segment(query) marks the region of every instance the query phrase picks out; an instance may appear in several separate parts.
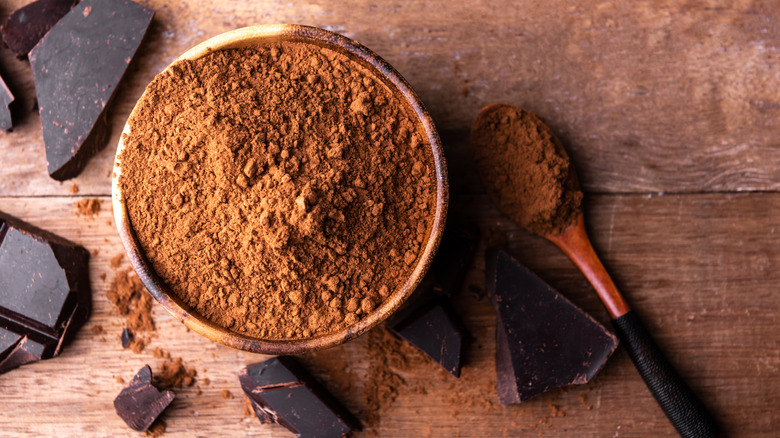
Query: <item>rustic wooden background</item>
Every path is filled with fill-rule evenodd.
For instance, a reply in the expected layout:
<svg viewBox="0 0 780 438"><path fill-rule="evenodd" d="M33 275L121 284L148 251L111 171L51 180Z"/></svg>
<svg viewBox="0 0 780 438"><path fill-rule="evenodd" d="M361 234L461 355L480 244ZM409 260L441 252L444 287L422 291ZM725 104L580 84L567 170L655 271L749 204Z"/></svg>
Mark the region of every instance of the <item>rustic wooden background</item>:
<svg viewBox="0 0 780 438"><path fill-rule="evenodd" d="M144 363L159 366L150 349L159 346L198 370L199 396L195 387L182 390L166 416L168 436L291 436L282 428L245 417L236 373L241 367L264 357L230 350L188 331L156 305L157 334L142 355L122 350L118 340L123 321L112 312L105 294L114 272L108 261L122 250L111 216L109 175L120 129L146 84L178 54L213 35L247 25L282 22L315 25L355 38L387 59L410 81L430 110L445 141L452 184L451 216L473 219L492 241L505 238L509 251L605 324L609 321L595 294L569 261L548 243L528 234L500 214L488 201L470 164L467 136L472 119L481 106L502 100L537 112L563 140L574 160L586 192L586 217L594 245L618 284L687 381L715 413L728 436L775 436L780 428L780 293L780 190L780 9L773 1L641 1L631 2L563 1L376 1L226 2L214 0L138 0L157 12L151 31L120 90L111 114L112 140L77 179L61 184L48 178L39 118L33 111L34 91L29 64L0 49L0 70L19 99L15 131L0 134L0 209L75 241L98 253L91 260L94 312L88 324L60 357L0 375L0 436L137 436L113 412L112 400L122 387L115 378L129 379ZM494 317L489 303L468 294L468 285L483 286L483 244L455 305L475 337L461 380L454 379L416 354L393 369L405 380L373 431L382 436L667 436L675 434L624 353L620 348L593 383L548 393L518 406L500 407L494 395ZM366 338L303 359L356 414L366 406L362 388L372 366ZM94 196L104 203L94 220L73 215L75 201ZM0 20L24 4L27 0L10 0L0 6ZM226 388L237 397L225 400L219 393Z"/></svg>

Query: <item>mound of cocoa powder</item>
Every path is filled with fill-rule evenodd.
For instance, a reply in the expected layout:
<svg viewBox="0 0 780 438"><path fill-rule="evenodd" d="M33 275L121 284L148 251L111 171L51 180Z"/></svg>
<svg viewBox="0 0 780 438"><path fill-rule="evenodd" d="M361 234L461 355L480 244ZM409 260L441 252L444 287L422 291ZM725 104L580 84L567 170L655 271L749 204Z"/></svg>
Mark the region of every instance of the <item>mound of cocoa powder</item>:
<svg viewBox="0 0 780 438"><path fill-rule="evenodd" d="M582 195L577 177L567 153L554 133L534 114L514 106L506 104L495 104L484 109L474 122L471 131L470 142L479 174L493 202L508 216L529 230L540 235L559 234L567 227L575 223L582 210Z"/></svg>
<svg viewBox="0 0 780 438"><path fill-rule="evenodd" d="M335 51L303 43L281 42L250 48L218 51L195 61L182 61L153 79L131 117L129 134L123 135L120 182L133 228L152 266L182 300L205 317L234 331L268 339L306 338L339 330L364 318L402 284L419 257L430 230L435 203L435 183L432 153L413 109L389 89L373 71Z"/></svg>

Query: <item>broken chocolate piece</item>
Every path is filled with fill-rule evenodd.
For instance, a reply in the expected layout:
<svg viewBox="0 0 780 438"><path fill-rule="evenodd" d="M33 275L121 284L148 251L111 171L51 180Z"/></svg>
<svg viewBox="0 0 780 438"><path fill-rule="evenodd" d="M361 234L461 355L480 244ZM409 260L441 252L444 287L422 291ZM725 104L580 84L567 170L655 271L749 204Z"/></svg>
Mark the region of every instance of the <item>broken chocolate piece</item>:
<svg viewBox="0 0 780 438"><path fill-rule="evenodd" d="M150 368L147 364L140 370L114 400L114 406L117 413L125 422L128 426L137 431L146 431L173 400L176 395L170 390L161 391L152 384L152 373Z"/></svg>
<svg viewBox="0 0 780 438"><path fill-rule="evenodd" d="M497 311L496 347L497 393L502 404L520 403L550 389L567 385L587 383L601 370L618 345L617 338L589 315L580 309L505 252L492 250L486 254L487 260L486 272L488 293Z"/></svg>
<svg viewBox="0 0 780 438"><path fill-rule="evenodd" d="M282 356L249 366L240 371L239 378L243 390L250 400L255 413L262 423L272 422L284 426L299 437L341 437L351 431L360 429L360 424L325 388L305 371L292 357Z"/></svg>
<svg viewBox="0 0 780 438"><path fill-rule="evenodd" d="M76 0L38 0L17 10L10 15L1 30L3 40L16 57L24 58L43 36L76 4Z"/></svg>
<svg viewBox="0 0 780 438"><path fill-rule="evenodd" d="M87 319L91 302L88 268L89 253L82 247L64 239L34 227L10 216L0 213L0 374L23 364L56 356Z"/></svg>
<svg viewBox="0 0 780 438"><path fill-rule="evenodd" d="M0 77L0 129L8 131L12 129L12 119L10 105L15 99L13 95L2 77Z"/></svg>
<svg viewBox="0 0 780 438"><path fill-rule="evenodd" d="M84 0L77 5L54 26L29 53L35 83L50 177L61 181L77 176L86 164L87 160L107 143L109 132L107 111L120 83L150 24L154 12L129 0Z"/></svg>
<svg viewBox="0 0 780 438"><path fill-rule="evenodd" d="M401 314L398 320L392 320L388 325L388 329L420 350L442 366L446 371L456 377L460 376L463 352L467 333L461 321L455 314L446 298L442 297L433 297L420 305L414 306L414 310L410 315Z"/></svg>
<svg viewBox="0 0 780 438"><path fill-rule="evenodd" d="M127 349L133 341L134 339L134 334L128 328L124 328L121 334L121 342L124 349Z"/></svg>
<svg viewBox="0 0 780 438"><path fill-rule="evenodd" d="M459 378L465 341L470 337L464 326L450 305L448 297L459 288L476 248L478 234L475 226L458 226L448 225L443 234L439 249L426 276L413 295L413 301L400 311L388 322L387 327L394 334L410 343L434 360L455 377Z"/></svg>
<svg viewBox="0 0 780 438"><path fill-rule="evenodd" d="M450 225L445 228L439 247L427 275L432 277L433 287L433 292L440 295L452 296L461 285L468 267L472 261L479 237L478 230L474 224L466 225Z"/></svg>

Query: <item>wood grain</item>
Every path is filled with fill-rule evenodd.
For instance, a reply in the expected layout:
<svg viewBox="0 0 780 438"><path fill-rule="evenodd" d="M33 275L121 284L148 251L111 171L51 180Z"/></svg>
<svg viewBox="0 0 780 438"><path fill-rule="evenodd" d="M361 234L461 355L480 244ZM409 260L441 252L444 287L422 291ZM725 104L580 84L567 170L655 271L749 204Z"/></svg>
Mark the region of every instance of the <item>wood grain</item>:
<svg viewBox="0 0 780 438"><path fill-rule="evenodd" d="M683 377L715 413L730 435L773 436L780 418L774 406L780 404L780 336L776 324L780 305L776 297L780 242L774 219L780 215L780 194L700 194L665 196L621 195L590 196L586 210L595 247L618 284ZM114 414L111 402L121 388L115 377L130 378L145 362L158 369L160 360L152 357L151 348L161 347L197 369L201 396L191 387L180 392L166 419L170 436L287 436L279 427L261 425L253 418L241 419L243 408L236 373L241 367L264 358L217 345L189 331L155 306L157 333L149 349L138 355L122 350L118 338L123 324L104 296L114 272L108 260L121 251L105 200L99 216L92 220L73 215L74 197L31 198L0 198L0 209L74 240L99 253L90 261L94 307L93 317L61 357L27 366L0 376L0 391L4 396L4 408L0 415L0 428L5 435L112 436L132 435ZM606 325L607 313L576 268L553 245L529 234L498 213L484 195L459 197L452 204L453 215L476 221L487 234L455 305L475 337L462 378L458 381L416 353L409 356L409 365L396 370L406 381L394 403L381 416L378 436L513 436L530 433L566 437L576 430L579 436L666 436L674 432L621 348L593 383L549 393L518 406L502 407L496 402L494 390L494 314L487 300L476 300L468 291L468 285L484 286L483 250L488 241L504 240L510 252ZM366 336L348 344L303 359L352 411L359 413L367 406L362 392L369 366ZM230 401L220 397L222 388L238 396ZM92 330L99 324L105 333L97 336ZM353 382L344 385L345 373Z"/></svg>
<svg viewBox="0 0 780 438"><path fill-rule="evenodd" d="M500 407L494 395L494 314L486 299L477 300L468 285L484 290L484 247L497 242L606 325L609 317L587 282L559 250L504 218L488 201L474 171L468 145L468 131L472 118L483 105L503 100L539 113L570 150L586 192L586 226L598 254L620 289L681 374L720 419L728 435L773 437L780 426L780 339L777 286L780 281L780 195L779 148L780 12L770 1L631 2L614 4L591 1L405 2L399 1L219 2L215 0L137 0L157 11L153 26L118 93L111 115L112 139L77 179L59 184L46 176L46 165L30 67L0 47L0 71L18 97L14 132L0 134L0 209L80 243L95 253L90 262L94 308L90 321L61 356L0 375L0 436L137 436L113 413L112 400L120 389L145 362L160 369L150 350L159 346L198 370L198 386L181 390L167 414L168 436L291 436L283 428L244 417L236 371L264 358L219 346L187 330L155 305L158 330L148 350L138 355L122 350L118 337L123 325L104 296L115 273L108 261L122 250L110 212L110 173L119 131L145 85L177 55L211 36L246 25L282 22L316 25L359 40L392 63L417 89L441 130L451 176L451 216L476 221L485 235L476 260L454 305L475 337L462 378L457 381L416 353L407 354L407 365L394 369L406 381L377 426L378 436L671 436L674 432L621 348L592 384L551 392L518 406ZM351 410L366 420L364 386L373 361L367 357L371 337L364 338L302 359ZM95 220L74 216L74 203L84 195L101 198L104 206ZM0 9L1 20L28 0L9 0ZM72 184L79 185L79 196L69 196ZM221 390L228 389L235 398L222 399Z"/></svg>
<svg viewBox="0 0 780 438"><path fill-rule="evenodd" d="M774 190L780 188L780 150L777 133L780 128L780 100L778 71L780 59L780 10L770 1L633 2L622 6L590 1L516 2L387 1L315 2L285 5L268 0L248 2L138 0L157 12L154 24L127 76L110 117L113 134L109 145L90 164L77 182L89 194L109 194L107 178L121 127L145 85L173 59L188 48L216 34L247 25L279 22L311 24L342 33L367 45L396 66L419 93L441 129L465 130L481 106L500 101L516 104L538 113L562 139L578 166L585 190L600 192L676 192ZM15 61L8 50L1 50L0 64L13 90L19 90L25 121L11 134L0 133L0 153L16 165L0 167L0 187L4 195L66 194L70 186L47 179L38 116L28 113L35 100L31 75L27 61ZM26 2L22 0L11 0L6 6L7 12Z"/></svg>

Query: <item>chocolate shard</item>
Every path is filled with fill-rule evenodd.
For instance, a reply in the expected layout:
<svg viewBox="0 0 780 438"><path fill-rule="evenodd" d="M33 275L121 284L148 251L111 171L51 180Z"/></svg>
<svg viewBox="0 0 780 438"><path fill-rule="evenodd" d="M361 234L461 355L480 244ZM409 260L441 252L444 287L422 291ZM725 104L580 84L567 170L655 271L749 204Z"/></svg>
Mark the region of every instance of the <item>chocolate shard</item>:
<svg viewBox="0 0 780 438"><path fill-rule="evenodd" d="M91 296L88 272L89 253L83 247L25 223L6 214L0 212L0 374L23 364L53 357L59 354L61 349L87 320L91 303Z"/></svg>
<svg viewBox="0 0 780 438"><path fill-rule="evenodd" d="M128 385L124 387L114 401L114 406L117 413L129 427L137 431L146 431L175 398L175 394L169 390L161 391L152 384L152 373L150 368L147 364L135 375Z"/></svg>
<svg viewBox="0 0 780 438"><path fill-rule="evenodd" d="M438 250L429 270L427 276L430 276L433 284L433 292L440 295L452 296L462 284L466 271L473 258L479 237L478 230L474 224L462 224L460 225L450 225L445 228Z"/></svg>
<svg viewBox="0 0 780 438"><path fill-rule="evenodd" d="M437 253L426 276L413 295L413 301L395 315L387 324L387 329L400 338L408 342L430 357L455 377L459 377L465 345L470 336L449 302L449 298L461 285L467 269L473 257L478 239L478 232L474 225L455 225L449 224L445 230Z"/></svg>
<svg viewBox="0 0 780 438"><path fill-rule="evenodd" d="M453 310L448 300L442 297L431 297L422 304L414 306L414 310L409 314L401 314L398 320L392 320L388 325L388 329L420 350L442 366L446 371L456 377L460 376L464 346L468 335L462 323Z"/></svg>
<svg viewBox="0 0 780 438"><path fill-rule="evenodd" d="M124 349L127 349L133 341L134 339L134 333L127 328L124 328L121 334L121 342Z"/></svg>
<svg viewBox="0 0 780 438"><path fill-rule="evenodd" d="M83 170L88 160L107 143L109 132L107 111L121 81L151 22L154 12L129 0L83 0L54 26L28 54L33 72L48 163L48 172L53 179L62 181L76 176Z"/></svg>
<svg viewBox="0 0 780 438"><path fill-rule="evenodd" d="M11 104L15 99L12 93L5 83L4 79L0 76L0 129L8 131L12 129L12 117L10 107Z"/></svg>
<svg viewBox="0 0 780 438"><path fill-rule="evenodd" d="M360 430L360 424L326 389L303 369L293 357L282 356L249 366L240 371L239 378L243 390L252 403L253 410L263 424L271 422L282 425L301 438L316 437L320 438L341 437L353 430Z"/></svg>
<svg viewBox="0 0 780 438"><path fill-rule="evenodd" d="M76 4L76 0L38 0L15 11L10 15L1 29L3 41L16 56L21 58L25 57L43 36Z"/></svg>
<svg viewBox="0 0 780 438"><path fill-rule="evenodd" d="M617 338L589 315L580 309L505 252L491 249L486 255L487 291L497 311L496 347L497 393L502 404L520 403L553 388L574 384L584 384L591 380L603 367L618 345Z"/></svg>
<svg viewBox="0 0 780 438"><path fill-rule="evenodd" d="M273 417L267 412L264 409L261 405L256 402L254 398L248 396L248 399L253 410L253 411L259 420L261 424L275 423L275 417Z"/></svg>

